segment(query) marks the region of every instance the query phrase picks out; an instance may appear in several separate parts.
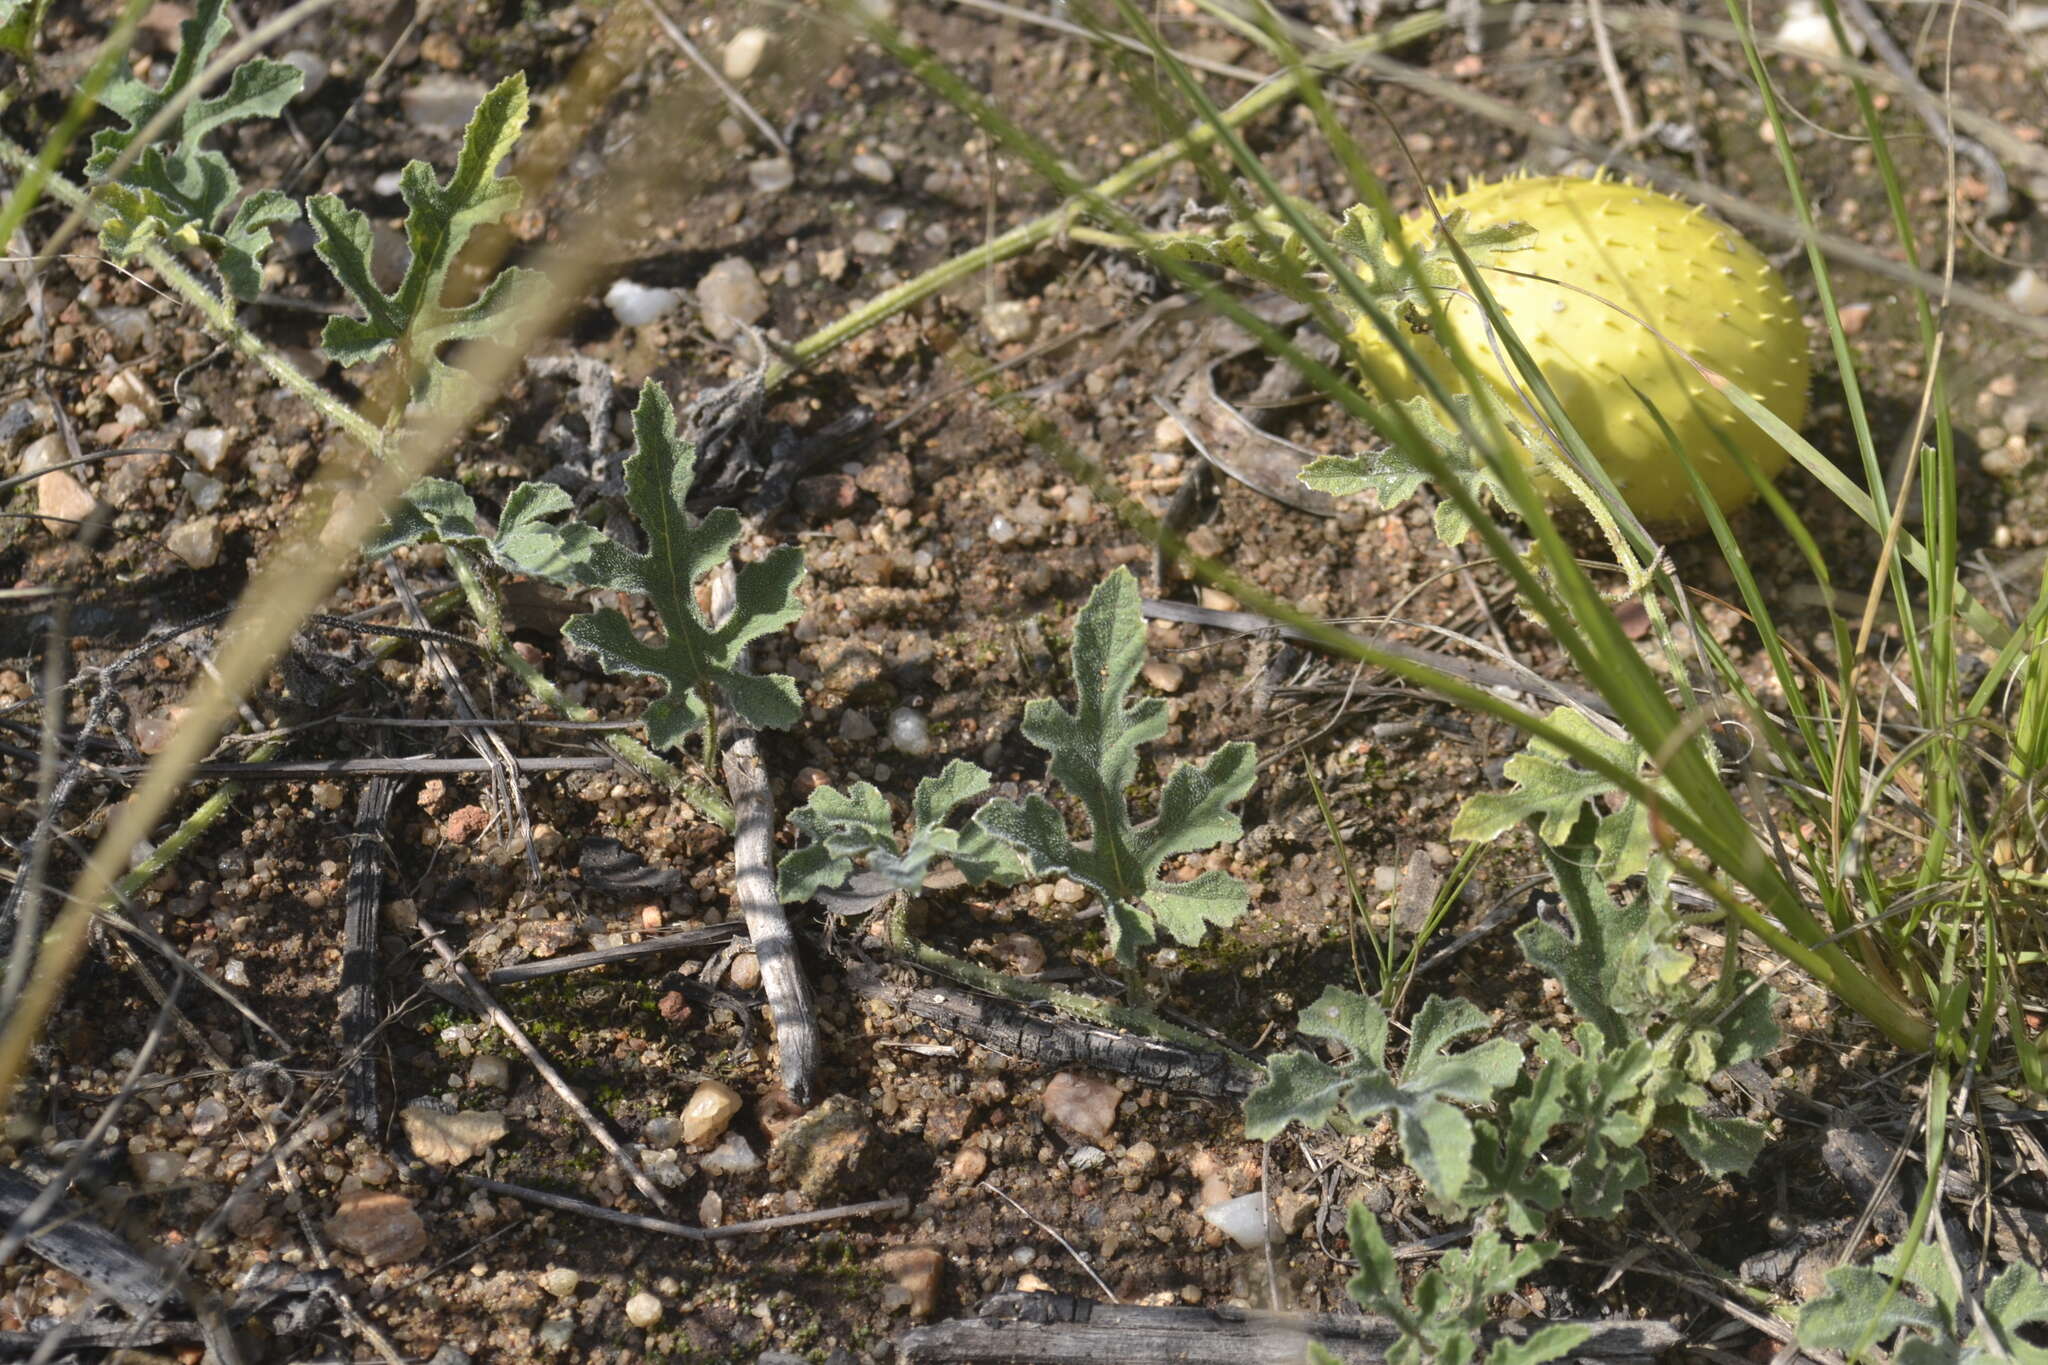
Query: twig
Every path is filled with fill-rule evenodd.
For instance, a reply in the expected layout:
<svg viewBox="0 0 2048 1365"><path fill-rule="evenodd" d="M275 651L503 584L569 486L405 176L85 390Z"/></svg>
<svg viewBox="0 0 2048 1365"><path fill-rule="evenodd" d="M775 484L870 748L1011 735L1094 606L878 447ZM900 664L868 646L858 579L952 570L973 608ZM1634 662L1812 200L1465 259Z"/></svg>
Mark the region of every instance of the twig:
<svg viewBox="0 0 2048 1365"><path fill-rule="evenodd" d="M341 969L340 1001L346 1096L351 1120L362 1133L374 1137L382 1128L376 1069L370 1045L377 1025L377 932L384 871L384 830L399 779L379 776L366 783L360 793L350 837L349 868L345 885L345 938Z"/></svg>
<svg viewBox="0 0 2048 1365"><path fill-rule="evenodd" d="M850 1218L884 1214L901 1214L908 1209L909 1201L901 1196L708 1228L686 1225L611 1209L555 1193L474 1177L464 1177L465 1183L477 1189L608 1222L699 1242L706 1242Z"/></svg>
<svg viewBox="0 0 2048 1365"><path fill-rule="evenodd" d="M769 143L785 158L790 154L787 143L765 119L703 54L654 0L641 0L644 6L665 34L711 81L728 103L747 118Z"/></svg>
<svg viewBox="0 0 2048 1365"><path fill-rule="evenodd" d="M897 1340L898 1358L921 1365L943 1362L999 1362L1010 1365L1112 1365L1115 1361L1170 1360L1186 1365L1279 1365L1301 1361L1305 1343L1313 1342L1341 1362L1378 1365L1401 1335L1389 1320L1352 1315L1266 1312L1230 1307L1155 1308L1103 1303L1062 1294L1006 1293L983 1302L975 1318L916 1327ZM1575 1359L1646 1360L1660 1356L1684 1340L1680 1329L1661 1321L1579 1320L1592 1334L1570 1353ZM1524 1322L1493 1325L1484 1334L1489 1340L1520 1339L1540 1323Z"/></svg>
<svg viewBox="0 0 2048 1365"><path fill-rule="evenodd" d="M329 776L362 776L407 777L490 773L497 767L493 762L474 758L389 757L377 758L259 762L213 762L194 764L189 774L196 777L225 777L241 779L299 779ZM514 756L511 764L521 773L580 772L612 770L619 765L615 759L600 755L565 755L536 757ZM108 766L104 771L127 776L144 770L131 766Z"/></svg>
<svg viewBox="0 0 2048 1365"><path fill-rule="evenodd" d="M570 1086L548 1058L533 1043L516 1021L501 1007L447 943L442 933L421 921L424 935L455 981L469 994L473 1009L500 1029L583 1124L650 1202L664 1213L671 1212L668 1202L630 1153Z"/></svg>
<svg viewBox="0 0 2048 1365"><path fill-rule="evenodd" d="M1633 145L1640 141L1641 132L1631 100L1614 52L1605 16L1603 0L1587 0L1590 23L1600 64L1616 107L1624 144Z"/></svg>
<svg viewBox="0 0 2048 1365"><path fill-rule="evenodd" d="M1451 655L1377 636L1367 643L1371 648L1396 657L1429 666L1480 687L1508 687L1526 695L1549 694L1578 708L1611 718L1615 712L1605 700L1572 684L1546 679L1530 670L1513 670L1461 659ZM1146 599L1141 606L1147 620L1164 620L1247 634L1271 633L1285 639L1313 646L1320 644L1314 636L1267 617L1244 611L1221 611L1173 601Z"/></svg>
<svg viewBox="0 0 2048 1365"><path fill-rule="evenodd" d="M137 1052L115 1096L103 1107L95 1122L57 1176L45 1185L40 1193L10 1217L4 1234L0 1234L0 1268L9 1264L22 1242L31 1240L42 1223L58 1205L88 1160L98 1151L107 1131L137 1090L139 1082L166 1036L171 1014L168 1004L160 1007L141 1048Z"/></svg>
<svg viewBox="0 0 2048 1365"><path fill-rule="evenodd" d="M739 921L725 923L661 935L636 943L545 959L537 959L494 970L483 977L487 984L501 986L606 966L634 958L726 943L738 937L744 927Z"/></svg>
<svg viewBox="0 0 2048 1365"><path fill-rule="evenodd" d="M1195 148L1208 146L1218 135L1208 124L1198 123L1185 134L1136 159L1072 200L869 300L791 346L788 358L770 364L762 382L771 391L834 349L931 296L1056 238L1078 219L1088 198L1115 199L1182 160ZM1371 54L1414 41L1445 26L1441 10L1427 10L1398 21L1383 30L1305 58L1306 71L1318 75L1343 68ZM1222 112L1222 124L1233 129L1286 102L1296 93L1302 76L1288 72L1259 87Z"/></svg>
<svg viewBox="0 0 2048 1365"><path fill-rule="evenodd" d="M815 1099L822 1050L811 992L787 916L776 891L774 871L775 806L755 732L724 704L719 707L722 770L734 814L735 903L742 913L758 963L776 1037L780 1079L793 1099L806 1107ZM712 585L712 619L719 622L734 609L734 570L729 562L715 575Z"/></svg>
<svg viewBox="0 0 2048 1365"><path fill-rule="evenodd" d="M1088 1260L1054 1229L1031 1213L1015 1199L984 1178L978 1186L999 1197L1021 1215L1058 1243L1112 1304L1122 1302L1097 1273Z"/></svg>
<svg viewBox="0 0 2048 1365"><path fill-rule="evenodd" d="M465 730L462 737L491 767L494 787L516 818L531 881L538 882L542 874L532 838L532 827L514 757L502 736L491 730ZM422 643L421 654L458 716L468 720L481 717L465 683L444 649L437 643ZM418 599L396 565L387 560L384 569L397 597L418 630L428 625Z"/></svg>
<svg viewBox="0 0 2048 1365"><path fill-rule="evenodd" d="M49 1189L10 1169L0 1168L0 1217L11 1229L18 1225L24 1240L38 1256L90 1285L132 1313L147 1316L179 1301L178 1292L162 1270L148 1261L114 1233L90 1218L83 1210L60 1198L51 1198Z"/></svg>
<svg viewBox="0 0 2048 1365"><path fill-rule="evenodd" d="M1987 188L1983 215L1988 219L2000 219L2010 214L2012 203L2009 182L2001 162L1983 143L1957 131L1944 105L1921 81L1913 65L1865 0L1842 0L1843 15L1861 32L1897 80L1923 123L1943 147L1970 160L1985 178Z"/></svg>

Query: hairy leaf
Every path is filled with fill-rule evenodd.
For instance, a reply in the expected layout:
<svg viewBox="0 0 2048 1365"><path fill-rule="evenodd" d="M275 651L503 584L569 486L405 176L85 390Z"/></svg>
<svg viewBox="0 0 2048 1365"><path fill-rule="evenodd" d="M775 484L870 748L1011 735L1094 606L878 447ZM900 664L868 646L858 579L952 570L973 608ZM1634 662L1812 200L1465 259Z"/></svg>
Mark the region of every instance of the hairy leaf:
<svg viewBox="0 0 2048 1365"><path fill-rule="evenodd" d="M1639 1039L1610 1051L1597 1030L1581 1027L1574 1051L1559 1034L1538 1027L1530 1034L1538 1070L1492 1121L1477 1121L1472 1177L1461 1198L1468 1208L1498 1201L1506 1227L1523 1235L1536 1235L1550 1214L1564 1207L1583 1218L1611 1219L1620 1215L1625 1194L1647 1182L1647 1167L1639 1146L1645 1134L1642 1092L1654 1062L1649 1042Z"/></svg>
<svg viewBox="0 0 2048 1365"><path fill-rule="evenodd" d="M315 250L364 313L361 317L338 316L328 320L321 343L332 359L347 367L365 364L396 350L411 399L432 404L457 396L463 380L440 356L441 347L454 341L490 335L517 323L517 311L536 302L544 282L536 272L513 267L497 274L474 301L455 309L442 304L450 271L474 231L517 209L522 195L517 181L496 174L528 118L525 74L516 72L484 96L466 128L455 171L444 184L425 161L411 161L400 173L400 194L408 209L405 228L410 257L397 290L387 295L376 283L371 270L372 230L368 217L331 194L312 197L306 207L316 234Z"/></svg>
<svg viewBox="0 0 2048 1365"><path fill-rule="evenodd" d="M1319 456L1303 467L1298 476L1303 485L1338 497L1372 491L1383 509L1405 503L1432 476L1415 456L1395 445L1361 456ZM1508 490L1483 457L1443 416L1427 396L1415 396L1397 403L1446 465L1449 476L1472 490L1483 504L1508 505ZM1473 529L1470 520L1452 499L1441 498L1434 513L1434 527L1441 542L1454 547L1467 539ZM1477 430L1473 398L1456 392L1450 398L1467 426ZM1511 435L1519 435L1521 428L1503 415Z"/></svg>
<svg viewBox="0 0 2048 1365"><path fill-rule="evenodd" d="M877 788L863 781L844 794L829 786L815 790L804 807L793 812L789 820L809 841L784 856L778 866L778 895L786 902L809 900L822 889L843 886L859 861L901 891L920 888L935 860L948 857L971 884L1013 885L1027 874L1012 852L974 825L955 830L945 824L956 808L988 790L990 774L976 765L955 759L937 776L921 779L913 796L910 833L899 845L888 805Z"/></svg>
<svg viewBox="0 0 2048 1365"><path fill-rule="evenodd" d="M1354 1124L1387 1111L1394 1114L1407 1160L1442 1197L1455 1199L1468 1180L1475 1137L1471 1120L1458 1105L1486 1105L1517 1078L1523 1061L1520 1049L1508 1039L1495 1039L1457 1053L1447 1050L1458 1040L1489 1027L1485 1014L1468 1001L1430 996L1416 1018L1403 1063L1397 1074L1385 1064L1388 1021L1377 1001L1331 986L1297 1020L1300 1033L1343 1043L1351 1055L1335 1067L1303 1051L1289 1052L1270 1063L1266 1079L1245 1101L1247 1136L1257 1141L1275 1136L1294 1120L1316 1128L1341 1116Z"/></svg>
<svg viewBox="0 0 2048 1365"><path fill-rule="evenodd" d="M1484 1359L1497 1365L1542 1365L1569 1352L1586 1338L1591 1329L1562 1323L1541 1328L1521 1340L1500 1339L1482 1353L1481 1342L1493 1323L1492 1300L1516 1292L1524 1279L1556 1255L1557 1245L1543 1241L1513 1247L1492 1228L1478 1230L1467 1248L1447 1252L1438 1267L1425 1273L1411 1291L1404 1291L1400 1270L1379 1226L1364 1204L1353 1202L1348 1210L1347 1231L1358 1270L1347 1282L1347 1293L1363 1311L1389 1320L1401 1334L1386 1350L1387 1365L1462 1365Z"/></svg>
<svg viewBox="0 0 2048 1365"><path fill-rule="evenodd" d="M644 596L654 608L665 634L658 642L640 639L625 616L611 607L570 619L564 638L593 655L608 672L654 677L664 683L664 695L649 706L645 716L650 742L658 749L679 745L687 735L705 730L710 720L709 698L716 691L746 724L759 728L787 729L802 716L795 681L783 675L754 675L739 667L746 644L786 626L802 614L794 591L804 572L801 550L782 546L736 572L734 610L715 628L698 608L694 584L725 561L742 530L738 512L717 508L700 522L684 508L695 471L695 449L677 436L674 410L657 384L644 385L634 416L637 448L626 464L627 502L649 542L646 554L635 554L593 530L576 563L578 582ZM531 518L522 520L522 530L532 533Z"/></svg>
<svg viewBox="0 0 2048 1365"><path fill-rule="evenodd" d="M1512 791L1479 793L1468 798L1452 823L1451 838L1486 843L1525 823L1533 822L1539 840L1552 846L1564 844L1580 821L1581 811L1591 806L1599 818L1592 849L1595 860L1587 875L1602 882L1616 882L1645 871L1653 850L1647 807L1631 797L1609 813L1603 805L1617 790L1611 780L1578 766L1563 749L1538 737L1505 763L1505 775L1515 784ZM1645 753L1636 741L1607 734L1579 712L1559 707L1545 719L1624 771L1639 772L1647 762Z"/></svg>
<svg viewBox="0 0 2048 1365"><path fill-rule="evenodd" d="M1127 794L1137 775L1138 747L1165 734L1167 705L1158 697L1127 701L1144 659L1144 629L1136 580L1121 567L1097 588L1077 619L1070 663L1080 706L1074 712L1046 698L1028 703L1021 729L1026 738L1051 755L1050 775L1081 804L1091 830L1088 841L1075 841L1059 811L1041 795L988 802L976 815L977 826L1019 851L1035 876L1067 876L1096 892L1106 907L1110 948L1127 968L1164 933L1183 944L1198 943L1210 926L1234 923L1250 903L1242 882L1215 870L1186 882L1164 882L1159 870L1168 859L1238 838L1242 825L1227 808L1247 794L1255 776L1255 751L1251 743L1232 742L1199 763L1183 763L1167 778L1154 819L1137 824L1128 809Z"/></svg>
<svg viewBox="0 0 2048 1365"><path fill-rule="evenodd" d="M226 91L214 98L193 98L168 126L167 141L143 149L117 181L107 180L114 165L156 115L192 88L232 27L224 0L198 0L192 16L180 23L180 47L162 87L153 88L120 69L101 92L98 101L128 125L96 132L85 168L102 208L101 242L113 260L127 260L155 240L177 250L197 249L211 257L233 297L252 299L261 287L261 257L271 243L271 229L295 221L299 207L279 191L265 190L252 195L230 214L241 185L226 156L203 145L207 135L232 122L277 117L301 87L305 75L294 65L252 57L233 71Z"/></svg>
<svg viewBox="0 0 2048 1365"><path fill-rule="evenodd" d="M31 57L35 40L48 7L49 0L0 0L0 50L8 51L25 60Z"/></svg>
<svg viewBox="0 0 2048 1365"><path fill-rule="evenodd" d="M1826 1293L1807 1306L1799 1317L1799 1343L1808 1348L1864 1352L1900 1338L1892 1350L1897 1359L1968 1365L2048 1365L2048 1350L2019 1329L2048 1325L2048 1286L2037 1267L2013 1264L1983 1290L1974 1310L1966 1306L1940 1247L1923 1243L1901 1270L1903 1251L1889 1251L1867 1267L1842 1267L1828 1273Z"/></svg>

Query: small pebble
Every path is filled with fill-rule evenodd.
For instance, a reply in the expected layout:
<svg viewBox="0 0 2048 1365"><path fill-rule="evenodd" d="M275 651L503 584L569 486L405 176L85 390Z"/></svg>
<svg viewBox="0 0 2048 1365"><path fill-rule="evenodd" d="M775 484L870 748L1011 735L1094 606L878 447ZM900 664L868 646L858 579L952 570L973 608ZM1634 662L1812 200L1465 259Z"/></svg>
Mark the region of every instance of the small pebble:
<svg viewBox="0 0 2048 1365"><path fill-rule="evenodd" d="M2029 316L2048 316L2048 278L2032 268L2020 272L2005 291L2006 300L2016 311Z"/></svg>
<svg viewBox="0 0 2048 1365"><path fill-rule="evenodd" d="M660 1322L663 1314L663 1302L652 1293L642 1291L630 1297L624 1307L625 1316L634 1327L644 1330L650 1329Z"/></svg>
<svg viewBox="0 0 2048 1365"><path fill-rule="evenodd" d="M157 407L156 397L145 382L132 370L124 369L113 375L106 385L107 396L119 406L132 407L143 413L148 420L153 420Z"/></svg>
<svg viewBox="0 0 2048 1365"><path fill-rule="evenodd" d="M723 52L722 65L727 78L734 81L744 81L753 75L760 66L768 48L770 35L765 28L750 26L740 30L728 41Z"/></svg>
<svg viewBox="0 0 2048 1365"><path fill-rule="evenodd" d="M1826 15L1813 0L1792 0L1776 33L1779 43L1797 53L1824 58L1835 58L1842 55L1841 46ZM1845 25L1851 56L1861 56L1867 42L1855 25Z"/></svg>
<svg viewBox="0 0 2048 1365"><path fill-rule="evenodd" d="M228 1118L229 1112L225 1104L210 1096L199 1101L195 1106L189 1125L190 1131L194 1137L203 1139L211 1136L221 1128Z"/></svg>
<svg viewBox="0 0 2048 1365"><path fill-rule="evenodd" d="M414 1259L426 1249L428 1242L427 1228L409 1199L397 1194L357 1188L341 1194L336 1213L324 1223L326 1232L335 1243L375 1268Z"/></svg>
<svg viewBox="0 0 2048 1365"><path fill-rule="evenodd" d="M1164 659L1150 659L1143 665L1142 673L1147 683L1159 691L1170 694L1180 691L1185 681L1185 669L1180 663Z"/></svg>
<svg viewBox="0 0 2048 1365"><path fill-rule="evenodd" d="M794 181L794 164L786 157L771 157L753 161L748 165L747 172L750 184L757 193L765 195L781 193L790 189Z"/></svg>
<svg viewBox="0 0 2048 1365"><path fill-rule="evenodd" d="M165 546L189 567L195 569L207 569L218 563L223 546L223 536L218 518L211 516L199 516L172 527L164 536Z"/></svg>
<svg viewBox="0 0 2048 1365"><path fill-rule="evenodd" d="M756 954L749 952L737 955L733 960L728 971L728 983L738 990L750 991L759 986L761 979L759 960Z"/></svg>
<svg viewBox="0 0 2048 1365"><path fill-rule="evenodd" d="M295 67L302 73L303 80L294 100L307 100L316 94L326 82L329 75L328 62L320 54L303 49L295 49L282 54L280 59L287 65Z"/></svg>
<svg viewBox="0 0 2048 1365"><path fill-rule="evenodd" d="M310 793L315 803L320 809L331 812L341 808L346 798L346 792L339 784L331 782L318 782L311 787Z"/></svg>
<svg viewBox="0 0 2048 1365"><path fill-rule="evenodd" d="M556 1298L569 1298L575 1294L581 1283L581 1277L575 1269L563 1267L553 1267L544 1272L541 1278L541 1284L545 1291Z"/></svg>
<svg viewBox="0 0 2048 1365"><path fill-rule="evenodd" d="M865 256L885 257L895 250L896 239L887 233L864 227L853 234L849 244L854 253Z"/></svg>
<svg viewBox="0 0 2048 1365"><path fill-rule="evenodd" d="M1035 316L1025 302L1014 300L1005 300L990 305L983 310L981 319L983 327L992 342L999 344L1008 344L1029 339L1035 330L1036 322Z"/></svg>
<svg viewBox="0 0 2048 1365"><path fill-rule="evenodd" d="M649 1120L644 1127L642 1139L649 1148L666 1149L676 1147L683 1137L681 1120L672 1116L658 1116Z"/></svg>
<svg viewBox="0 0 2048 1365"><path fill-rule="evenodd" d="M468 1083L471 1087L506 1090L510 1087L510 1063L505 1057L489 1054L479 1054L472 1059L468 1074Z"/></svg>
<svg viewBox="0 0 2048 1365"><path fill-rule="evenodd" d="M1032 976L1043 970L1047 959L1046 951L1038 939L1026 933L1012 933L996 941L994 947L996 954L1010 972L1023 976Z"/></svg>
<svg viewBox="0 0 2048 1365"><path fill-rule="evenodd" d="M700 1084L687 1103L681 1117L681 1136L684 1143L692 1147L701 1147L721 1137L742 1106L740 1096L729 1087L715 1080L708 1080Z"/></svg>
<svg viewBox="0 0 2048 1365"><path fill-rule="evenodd" d="M929 1318L935 1311L945 1265L944 1258L938 1250L926 1247L905 1247L882 1252L879 1268L894 1282L884 1292L885 1307L906 1307L913 1318Z"/></svg>
<svg viewBox="0 0 2048 1365"><path fill-rule="evenodd" d="M742 1135L728 1132L716 1147L701 1157L698 1162L699 1169L709 1174L724 1175L741 1175L748 1174L760 1168L762 1160Z"/></svg>
<svg viewBox="0 0 2048 1365"><path fill-rule="evenodd" d="M224 483L197 472L189 471L181 476L180 484L196 509L203 513L212 512L224 500L226 489Z"/></svg>
<svg viewBox="0 0 2048 1365"><path fill-rule="evenodd" d="M739 330L738 324L752 325L768 312L769 299L752 265L742 257L728 257L715 263L696 286L696 293L706 327L716 339L727 340Z"/></svg>
<svg viewBox="0 0 2048 1365"><path fill-rule="evenodd" d="M400 92L399 100L405 116L415 127L427 132L445 134L459 134L464 128L488 89L482 82L474 79L442 73L427 76Z"/></svg>
<svg viewBox="0 0 2048 1365"><path fill-rule="evenodd" d="M1280 1229L1261 1193L1255 1192L1211 1205L1201 1210L1202 1218L1221 1231L1245 1251L1255 1250L1270 1241L1280 1241Z"/></svg>
<svg viewBox="0 0 2048 1365"><path fill-rule="evenodd" d="M1041 1098L1041 1108L1047 1122L1094 1145L1106 1145L1114 1128L1121 1094L1115 1085L1105 1080L1079 1072L1060 1072L1048 1082Z"/></svg>
<svg viewBox="0 0 2048 1365"><path fill-rule="evenodd" d="M185 1173L187 1162L184 1155L170 1151L152 1151L133 1156L131 1163L138 1181L146 1188L162 1188L179 1180Z"/></svg>
<svg viewBox="0 0 2048 1365"><path fill-rule="evenodd" d="M923 713L910 707L900 707L891 712L888 721L888 739L891 746L901 753L912 756L922 756L930 752L932 745L928 724Z"/></svg>
<svg viewBox="0 0 2048 1365"><path fill-rule="evenodd" d="M1865 302L1843 304L1838 310L1837 315L1842 332L1848 336L1858 335L1865 327L1874 309L1872 304Z"/></svg>
<svg viewBox="0 0 2048 1365"><path fill-rule="evenodd" d="M895 179L895 168L886 158L870 153L859 153L850 158L850 167L858 175L877 184L889 184Z"/></svg>
<svg viewBox="0 0 2048 1365"><path fill-rule="evenodd" d="M667 315L679 306L684 296L682 290L644 286L623 278L614 282L605 293L605 304L621 326L636 327L647 325Z"/></svg>
<svg viewBox="0 0 2048 1365"><path fill-rule="evenodd" d="M842 713L838 729L839 737L846 742L857 744L864 743L875 738L877 731L872 722L860 710L849 708Z"/></svg>
<svg viewBox="0 0 2048 1365"><path fill-rule="evenodd" d="M494 1110L449 1113L419 1105L411 1105L400 1111L403 1128L413 1153L429 1165L448 1167L460 1165L480 1154L505 1136L509 1130L505 1114Z"/></svg>

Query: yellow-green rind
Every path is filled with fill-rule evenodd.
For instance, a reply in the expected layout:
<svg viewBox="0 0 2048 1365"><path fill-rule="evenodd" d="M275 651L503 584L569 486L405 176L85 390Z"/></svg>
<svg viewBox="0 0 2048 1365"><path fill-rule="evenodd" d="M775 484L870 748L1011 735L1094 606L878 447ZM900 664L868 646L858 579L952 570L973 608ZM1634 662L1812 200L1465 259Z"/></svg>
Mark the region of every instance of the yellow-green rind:
<svg viewBox="0 0 2048 1365"><path fill-rule="evenodd" d="M1620 182L1543 176L1484 183L1439 201L1440 211L1465 210L1467 232L1516 221L1532 226L1525 249L1477 253L1488 285L1579 431L1638 517L1654 527L1693 528L1704 520L1682 465L1629 386L1654 403L1722 509L1731 510L1755 496L1753 483L1714 435L1717 429L1768 478L1778 474L1788 455L1672 348L1677 347L1725 383L1738 386L1795 429L1807 413L1809 371L1807 330L1779 273L1744 238L1697 207L1659 193ZM1467 296L1446 297L1447 314L1474 363L1517 412L1528 412L1501 351L1489 342L1481 309ZM1423 214L1404 224L1413 241L1434 234L1435 220ZM1431 361L1452 388L1459 382L1446 357ZM1560 491L1551 480L1538 479L1548 495ZM1359 331L1383 352L1368 324Z"/></svg>

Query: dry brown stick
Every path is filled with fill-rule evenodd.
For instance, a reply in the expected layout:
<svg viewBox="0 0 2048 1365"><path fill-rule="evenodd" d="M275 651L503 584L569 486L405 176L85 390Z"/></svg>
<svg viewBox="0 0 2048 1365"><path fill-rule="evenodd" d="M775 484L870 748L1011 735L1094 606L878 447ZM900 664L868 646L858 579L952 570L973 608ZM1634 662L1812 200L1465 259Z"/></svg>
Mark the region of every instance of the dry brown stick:
<svg viewBox="0 0 2048 1365"><path fill-rule="evenodd" d="M602 1119L571 1088L561 1074L448 945L443 934L422 922L424 935L453 978L470 997L472 1008L499 1028L586 1127L631 1180L637 1189L664 1214L672 1212L667 1200Z"/></svg>
<svg viewBox="0 0 2048 1365"><path fill-rule="evenodd" d="M708 1228L687 1225L615 1210L559 1194L476 1177L465 1177L465 1182L479 1189L572 1213L656 1233L703 1242L871 1215L905 1212L910 1202L901 1196Z"/></svg>
<svg viewBox="0 0 2048 1365"><path fill-rule="evenodd" d="M1100 1303L1067 1295L1010 1293L985 1301L976 1317L911 1329L896 1343L900 1360L928 1365L951 1361L999 1365L1116 1365L1139 1360L1170 1360L1183 1365L1298 1365L1310 1340L1344 1363L1379 1365L1400 1334L1386 1319L1351 1315L1279 1313L1221 1307L1155 1308ZM1575 1359L1651 1360L1681 1343L1683 1334L1667 1322L1587 1320L1570 1324L1590 1328L1591 1335L1570 1353ZM1525 1323L1488 1329L1489 1338L1512 1337L1549 1323Z"/></svg>
<svg viewBox="0 0 2048 1365"><path fill-rule="evenodd" d="M722 702L718 709L722 774L734 812L735 902L742 913L757 960L775 1034L780 1080L796 1103L807 1108L815 1099L822 1051L814 1006L794 935L776 890L774 871L775 807L756 733ZM721 622L734 607L735 571L728 561L712 579L712 618Z"/></svg>
<svg viewBox="0 0 2048 1365"><path fill-rule="evenodd" d="M276 779L289 780L335 776L437 776L488 773L500 770L499 762L477 759L402 757L250 762L207 762L193 765L190 771L195 777L223 777L244 780ZM604 771L619 766L613 758L589 754L534 757L513 756L511 766L521 773ZM139 773L142 768L109 767L102 770L122 777Z"/></svg>
<svg viewBox="0 0 2048 1365"><path fill-rule="evenodd" d="M532 836L532 825L520 780L520 766L502 736L493 728L462 730L462 738L491 765L492 784L517 821L530 877L536 884L542 875ZM441 686L457 716L473 720L482 716L446 649L434 641L421 642L422 657ZM410 585L396 565L386 561L385 570L394 592L417 629L424 630L431 625Z"/></svg>
<svg viewBox="0 0 2048 1365"><path fill-rule="evenodd" d="M638 942L546 959L536 959L491 971L483 978L491 986L500 986L600 967L639 957L723 944L738 936L744 927L739 923L729 922L653 936Z"/></svg>
<svg viewBox="0 0 2048 1365"><path fill-rule="evenodd" d="M383 883L384 829L399 780L383 776L372 778L361 790L350 836L349 867L344 891L345 917L339 1000L344 1050L345 1091L350 1118L359 1131L374 1139L382 1129L375 1060L370 1047L377 1025L377 930Z"/></svg>

